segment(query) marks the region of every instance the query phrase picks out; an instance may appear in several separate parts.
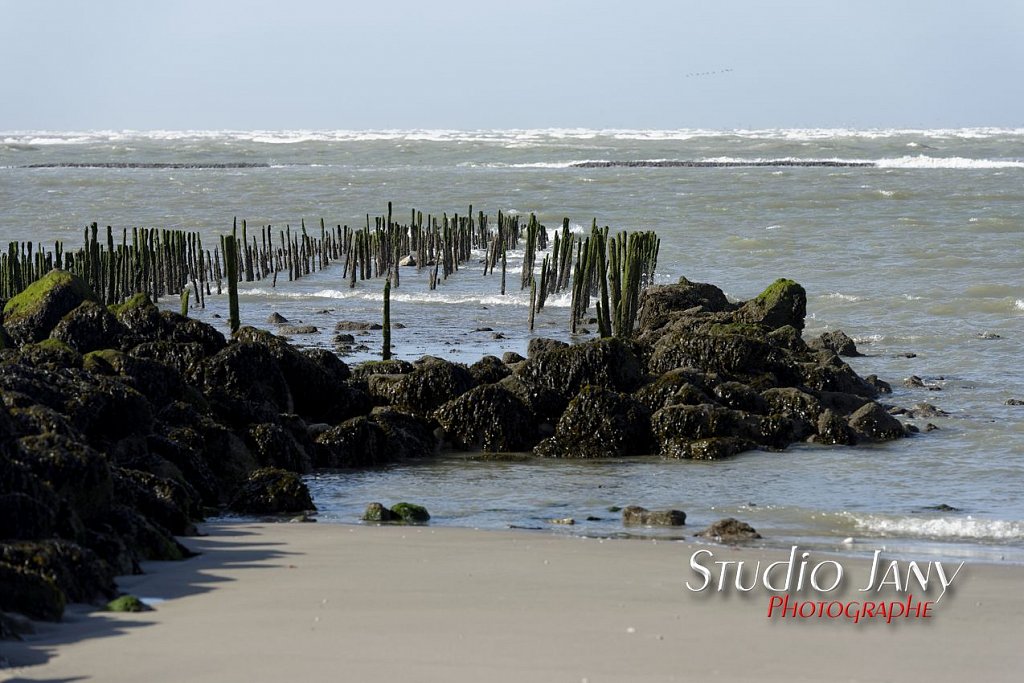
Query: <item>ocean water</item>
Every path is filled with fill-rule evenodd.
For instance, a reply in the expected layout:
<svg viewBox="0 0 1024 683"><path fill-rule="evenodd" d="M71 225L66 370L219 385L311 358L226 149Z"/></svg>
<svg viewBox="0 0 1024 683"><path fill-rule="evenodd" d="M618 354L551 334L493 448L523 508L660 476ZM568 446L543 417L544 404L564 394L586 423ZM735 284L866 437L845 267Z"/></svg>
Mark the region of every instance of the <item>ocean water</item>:
<svg viewBox="0 0 1024 683"><path fill-rule="evenodd" d="M1008 398L1024 399L1021 353L1024 324L1024 129L647 131L643 130L0 132L0 241L29 240L80 246L85 224L196 229L211 239L229 230L234 216L258 227L362 225L392 202L398 220L414 209L427 213L534 213L551 229L568 216L575 231L588 229L593 219L616 230L657 230L662 242L656 281L712 281L737 300L752 297L777 277L793 277L809 291L806 337L838 328L853 336L866 356L849 361L860 374L876 374L895 387L887 402L906 407L928 402L949 414L927 419L940 429L882 446L843 448L796 446L783 453L750 453L719 463L678 462L649 458L596 462L477 462L456 454L428 463L361 472L318 473L309 479L323 521L354 521L370 500L423 502L435 516L431 523L489 528L534 527L557 533L616 535L625 531L609 506L677 507L689 513L685 536L717 518L734 515L756 526L770 544L967 558L1024 562L1024 407L1005 405ZM424 273L407 267L391 300L397 356L413 360L427 353L465 362L509 350L526 353L528 294L518 291L519 254L511 255L508 295L499 295L498 275L485 276L475 259L431 293ZM272 310L321 330L294 341L331 348L334 322L379 320L382 282L370 279L349 290L336 266L298 281L248 284L241 289L243 323L262 325ZM573 167L578 161L781 161L787 165L719 168ZM569 339L567 297L554 297L537 317L536 335ZM212 296L194 315L222 327L227 301ZM367 349L345 357L350 363L379 356L379 332L356 336ZM872 162L868 167L793 166L800 161ZM567 516L578 522L569 528L549 522ZM676 538L680 531L630 532ZM925 387L904 384L910 376L921 377ZM152 164L180 164L194 168L157 168Z"/></svg>

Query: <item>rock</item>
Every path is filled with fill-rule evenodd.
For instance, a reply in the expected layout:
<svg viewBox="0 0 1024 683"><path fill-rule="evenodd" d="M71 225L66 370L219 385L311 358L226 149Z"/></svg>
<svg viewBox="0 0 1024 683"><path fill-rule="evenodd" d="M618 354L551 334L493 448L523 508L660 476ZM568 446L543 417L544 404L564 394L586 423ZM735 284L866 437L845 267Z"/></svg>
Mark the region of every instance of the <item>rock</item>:
<svg viewBox="0 0 1024 683"><path fill-rule="evenodd" d="M379 323L371 323L352 321L340 321L335 324L334 331L339 332L366 331L382 330L382 325Z"/></svg>
<svg viewBox="0 0 1024 683"><path fill-rule="evenodd" d="M718 382L717 376L709 375L687 368L677 368L664 373L642 387L634 394L637 399L653 412L669 405L696 405L716 402L708 395L707 386L715 386Z"/></svg>
<svg viewBox="0 0 1024 683"><path fill-rule="evenodd" d="M318 328L313 325L281 325L278 329L278 334L291 336L294 335L300 335L315 334L318 332Z"/></svg>
<svg viewBox="0 0 1024 683"><path fill-rule="evenodd" d="M830 409L826 409L820 415L817 421L816 428L817 434L812 438L815 443L830 445L853 445L857 443L857 436L844 416Z"/></svg>
<svg viewBox="0 0 1024 683"><path fill-rule="evenodd" d="M528 358L532 358L541 353L567 348L569 344L562 341L546 338L534 337L529 340L527 354Z"/></svg>
<svg viewBox="0 0 1024 683"><path fill-rule="evenodd" d="M150 520L175 536L197 535L197 532L191 520L202 518L202 502L197 492L190 485L168 478L137 470L114 467L112 474L114 485L114 494L118 503L127 504Z"/></svg>
<svg viewBox="0 0 1024 683"><path fill-rule="evenodd" d="M733 518L725 518L714 523L707 528L697 533L696 536L712 539L722 543L734 543L763 538L755 529L748 524Z"/></svg>
<svg viewBox="0 0 1024 683"><path fill-rule="evenodd" d="M627 526L680 526L685 525L686 513L682 511L673 509L658 511L652 511L639 506L628 506L622 509L622 523Z"/></svg>
<svg viewBox="0 0 1024 683"><path fill-rule="evenodd" d="M813 364L809 363L803 365L803 385L808 388L823 391L851 394L870 399L878 396L878 389L856 374L853 369L831 351L819 352Z"/></svg>
<svg viewBox="0 0 1024 683"><path fill-rule="evenodd" d="M66 598L53 581L37 573L2 562L0 562L0 610L20 613L32 619L57 622L61 619L66 603Z"/></svg>
<svg viewBox="0 0 1024 683"><path fill-rule="evenodd" d="M108 599L116 593L114 573L110 565L102 560L95 552L70 541L57 539L48 539L39 541L0 544L0 563L35 573L52 582L61 592L67 602L89 603L101 599Z"/></svg>
<svg viewBox="0 0 1024 683"><path fill-rule="evenodd" d="M272 324L285 324L290 321L278 312L273 312L266 320L267 323Z"/></svg>
<svg viewBox="0 0 1024 683"><path fill-rule="evenodd" d="M3 309L3 325L13 342L18 345L42 341L48 337L62 318L86 301L99 303L99 299L82 278L67 271L54 269L7 301Z"/></svg>
<svg viewBox="0 0 1024 683"><path fill-rule="evenodd" d="M700 445L697 452L711 454L714 443L704 441L715 438L731 438L739 432L743 416L736 411L712 404L692 405L672 405L656 411L651 418L651 427L654 438L658 446L660 455L671 458L692 458L694 453L689 445L694 442L705 442ZM740 446L739 441L731 446Z"/></svg>
<svg viewBox="0 0 1024 683"><path fill-rule="evenodd" d="M572 526L576 523L574 518L569 517L567 518L556 518L548 520L550 524Z"/></svg>
<svg viewBox="0 0 1024 683"><path fill-rule="evenodd" d="M557 423L554 435L538 444L533 450L536 455L544 457L595 458L608 457L619 457L649 453L651 449L651 441L648 409L632 396L599 386L587 385L573 398Z"/></svg>
<svg viewBox="0 0 1024 683"><path fill-rule="evenodd" d="M455 447L466 450L481 450L493 452L530 450L537 440L533 415L524 401L500 384L486 384L474 388L440 407L433 415Z"/></svg>
<svg viewBox="0 0 1024 683"><path fill-rule="evenodd" d="M386 436L379 425L363 415L348 420L319 434L314 438L315 446L315 466L322 468L350 468L382 465L394 460L385 447Z"/></svg>
<svg viewBox="0 0 1024 683"><path fill-rule="evenodd" d="M864 355L857 350L854 340L840 330L836 330L823 333L823 334L812 340L807 344L810 348L818 350L826 350L845 357L855 357Z"/></svg>
<svg viewBox="0 0 1024 683"><path fill-rule="evenodd" d="M717 402L726 407L751 413L764 414L768 411L768 405L764 398L756 391L747 385L737 382L729 381L714 385L712 392Z"/></svg>
<svg viewBox="0 0 1024 683"><path fill-rule="evenodd" d="M1008 406L1020 406L1024 405L1024 400L1013 398L1006 400L1004 404Z"/></svg>
<svg viewBox="0 0 1024 683"><path fill-rule="evenodd" d="M644 383L644 371L637 354L631 344L617 338L606 338L535 353L515 371L514 375L526 384L554 391L568 403L586 385L600 386L617 392L632 393Z"/></svg>
<svg viewBox="0 0 1024 683"><path fill-rule="evenodd" d="M669 326L667 330L654 344L648 359L648 371L658 375L677 368L693 368L705 373L717 373L724 379L739 381L761 389L783 385L797 385L801 380L800 369L785 348L772 345L766 338L766 328L748 323L701 323L695 328Z"/></svg>
<svg viewBox="0 0 1024 683"><path fill-rule="evenodd" d="M26 436L18 440L19 449L14 453L14 458L23 464L41 480L47 483L57 495L65 501L68 509L72 510L83 520L87 522L100 516L113 501L113 482L106 458L100 453L85 444L57 434L50 433L37 436Z"/></svg>
<svg viewBox="0 0 1024 683"><path fill-rule="evenodd" d="M523 356L515 352L509 351L503 353L501 360L506 365L513 365L522 362L526 360Z"/></svg>
<svg viewBox="0 0 1024 683"><path fill-rule="evenodd" d="M103 349L117 348L127 331L108 309L94 301L88 299L63 317L53 328L50 337L63 342L80 353Z"/></svg>
<svg viewBox="0 0 1024 683"><path fill-rule="evenodd" d="M414 524L419 524L424 523L430 520L430 516L427 510L422 506L404 502L396 504L389 509L393 516L405 523Z"/></svg>
<svg viewBox="0 0 1024 683"><path fill-rule="evenodd" d="M720 460L728 458L745 451L754 449L756 444L749 440L732 436L714 437L703 439L698 439L682 444L677 444L676 449L670 452L664 453L664 457L686 458L696 460Z"/></svg>
<svg viewBox="0 0 1024 683"><path fill-rule="evenodd" d="M859 440L879 442L892 440L906 436L906 431L902 423L891 415L879 404L871 402L854 412L849 418L848 423L850 427L858 436Z"/></svg>
<svg viewBox="0 0 1024 683"><path fill-rule="evenodd" d="M473 387L473 377L465 366L434 357L426 356L416 362L412 373L397 375L374 375L369 378L368 386L371 399L381 405L388 405L422 415L427 415L449 401L461 395Z"/></svg>
<svg viewBox="0 0 1024 683"><path fill-rule="evenodd" d="M755 298L744 303L736 312L736 320L764 325L771 331L788 325L798 330L803 330L806 313L806 292L802 286L792 280L779 278Z"/></svg>
<svg viewBox="0 0 1024 683"><path fill-rule="evenodd" d="M486 355L468 368L475 385L492 384L498 382L511 374L511 370L499 359L492 355Z"/></svg>
<svg viewBox="0 0 1024 683"><path fill-rule="evenodd" d="M315 509L307 487L297 474L276 468L261 468L251 473L247 481L236 494L229 505L230 509L236 512L252 514L266 514L295 513Z"/></svg>
<svg viewBox="0 0 1024 683"><path fill-rule="evenodd" d="M271 421L279 413L295 413L294 398L276 359L266 345L250 341L235 341L204 362L203 392L215 407L218 413L229 422L239 425Z"/></svg>
<svg viewBox="0 0 1024 683"><path fill-rule="evenodd" d="M434 424L424 417L390 408L378 408L370 415L370 420L379 426L384 435L384 449L394 460L404 460L422 458L435 455L441 446L434 430Z"/></svg>
<svg viewBox="0 0 1024 683"><path fill-rule="evenodd" d="M692 282L682 276L676 285L656 285L648 287L641 296L638 326L641 331L655 330L664 326L677 314L684 312L724 312L734 310L736 306L729 302L722 290L711 284Z"/></svg>
<svg viewBox="0 0 1024 683"><path fill-rule="evenodd" d="M392 512L379 502L375 502L368 505L362 517L362 521L381 522L397 521L396 516Z"/></svg>
<svg viewBox="0 0 1024 683"><path fill-rule="evenodd" d="M123 595L105 604L104 611L111 612L127 612L134 613L139 612L152 611L153 608L143 602L137 597L133 595Z"/></svg>
<svg viewBox="0 0 1024 683"><path fill-rule="evenodd" d="M0 493L0 539L13 540L27 540L47 537L52 535L57 524L57 511L49 505L25 493L13 491L6 493Z"/></svg>
<svg viewBox="0 0 1024 683"><path fill-rule="evenodd" d="M413 267L417 266L417 262L415 256L411 254L409 254L400 259L398 265L401 267Z"/></svg>
<svg viewBox="0 0 1024 683"><path fill-rule="evenodd" d="M415 368L410 362L397 359L393 359L385 361L367 361L355 366L352 370L352 377L357 380L367 381L371 377L378 375L398 375L411 373Z"/></svg>
<svg viewBox="0 0 1024 683"><path fill-rule="evenodd" d="M252 453L261 466L270 466L302 474L310 472L312 468L312 459L310 455L299 443L293 435L278 424L270 423L261 423L250 426L247 433L247 443Z"/></svg>
<svg viewBox="0 0 1024 683"><path fill-rule="evenodd" d="M928 403L919 403L914 405L912 409L906 413L908 416L915 419L939 417L947 417L949 413L936 407L932 404Z"/></svg>

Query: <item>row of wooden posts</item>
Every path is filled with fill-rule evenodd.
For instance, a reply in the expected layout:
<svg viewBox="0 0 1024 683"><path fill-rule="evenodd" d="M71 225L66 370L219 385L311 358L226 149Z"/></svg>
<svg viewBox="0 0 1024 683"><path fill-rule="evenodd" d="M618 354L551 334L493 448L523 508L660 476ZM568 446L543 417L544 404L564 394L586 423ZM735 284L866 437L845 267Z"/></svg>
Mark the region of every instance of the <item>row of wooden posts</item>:
<svg viewBox="0 0 1024 683"><path fill-rule="evenodd" d="M434 216L413 210L406 225L395 221L390 202L385 216L366 216L365 226L357 230L341 224L330 230L321 218L318 231L311 233L303 222L298 229L262 227L251 233L244 219L209 250L198 233L179 230L136 228L121 230L119 235L109 225L103 235L95 222L84 230L84 247L68 252L58 240L51 249L28 242L11 242L0 258L0 300L11 298L53 268L62 268L83 277L105 304L118 303L142 291L155 300L167 295L179 295L186 315L191 294L193 306L204 308L206 297L227 287L231 330L238 328L237 283L269 280L275 288L280 273L294 281L337 262L342 263L342 279L354 288L357 281L386 277L384 295L386 319L391 289L400 287L401 267L428 268L428 287L433 290L473 257L474 250L482 251L484 277L500 268L500 293L507 293L508 250L524 250L518 288L530 291L529 329L550 295L571 289L570 329L574 335L596 297L597 323L601 336L629 336L635 323L640 292L653 282L660 242L653 231L609 235L609 227L599 228L595 220L588 235L573 233L567 217L550 240L547 230L532 213L524 223L519 215L499 212L495 223L483 212ZM550 250L537 268L538 255L550 246Z"/></svg>

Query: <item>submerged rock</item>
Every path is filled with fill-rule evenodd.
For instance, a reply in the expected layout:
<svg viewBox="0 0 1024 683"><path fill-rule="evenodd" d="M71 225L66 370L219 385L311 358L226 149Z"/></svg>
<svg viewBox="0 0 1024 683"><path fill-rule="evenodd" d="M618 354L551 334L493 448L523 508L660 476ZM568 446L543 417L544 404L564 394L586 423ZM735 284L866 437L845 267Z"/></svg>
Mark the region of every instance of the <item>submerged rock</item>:
<svg viewBox="0 0 1024 683"><path fill-rule="evenodd" d="M734 518L725 518L712 524L707 528L694 535L715 540L724 543L733 543L763 538L752 526Z"/></svg>
<svg viewBox="0 0 1024 683"><path fill-rule="evenodd" d="M622 520L624 525L631 526L680 526L685 525L686 513L682 511L672 509L668 510L654 511L638 506L628 506L622 509Z"/></svg>

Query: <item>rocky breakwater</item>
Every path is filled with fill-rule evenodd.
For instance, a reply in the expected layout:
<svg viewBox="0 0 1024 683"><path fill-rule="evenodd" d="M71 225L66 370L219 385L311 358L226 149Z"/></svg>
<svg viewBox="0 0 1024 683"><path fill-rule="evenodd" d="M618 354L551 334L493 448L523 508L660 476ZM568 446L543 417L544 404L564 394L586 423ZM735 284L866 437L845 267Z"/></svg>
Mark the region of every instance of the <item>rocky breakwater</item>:
<svg viewBox="0 0 1024 683"><path fill-rule="evenodd" d="M493 369L473 376L489 379L436 408L431 414L442 427L449 443L456 448L496 451L532 450L537 456L589 458L658 454L664 457L715 460L752 450L780 450L797 441L834 445L879 442L904 437L909 430L875 399L891 389L875 377L860 378L828 343L807 344L802 337L807 295L799 283L779 279L753 300L731 303L717 286L680 279L679 284L649 287L642 301L638 328L632 339L607 338L571 346L549 340L533 340L528 358L508 364L503 374Z"/></svg>
<svg viewBox="0 0 1024 683"><path fill-rule="evenodd" d="M205 323L157 308L144 294L106 308L81 279L57 269L2 306L0 350L0 635L11 635L4 611L50 620L60 619L66 602L104 603L117 594L115 575L140 572L143 560L180 560L190 553L176 538L196 533L195 523L211 512L230 510L252 515L301 513L314 507L301 476L315 467L353 464L435 452L433 427L423 418L397 411L373 411L365 379L353 378L348 367L329 351L295 349L279 337L244 327L230 340Z"/></svg>

